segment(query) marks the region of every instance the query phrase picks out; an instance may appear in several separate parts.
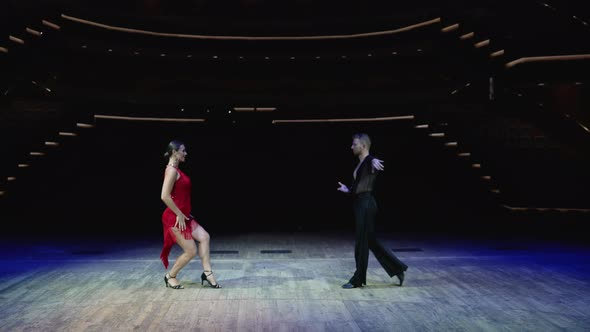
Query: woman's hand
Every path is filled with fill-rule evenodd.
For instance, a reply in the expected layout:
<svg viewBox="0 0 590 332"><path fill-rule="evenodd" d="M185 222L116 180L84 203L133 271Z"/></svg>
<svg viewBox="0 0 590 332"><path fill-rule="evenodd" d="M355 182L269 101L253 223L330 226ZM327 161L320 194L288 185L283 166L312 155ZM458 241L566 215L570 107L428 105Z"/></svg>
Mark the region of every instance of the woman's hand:
<svg viewBox="0 0 590 332"><path fill-rule="evenodd" d="M340 182L337 183L341 186L340 187L336 189L344 193L349 193L350 191L348 187L342 183Z"/></svg>
<svg viewBox="0 0 590 332"><path fill-rule="evenodd" d="M183 214L181 214L176 216L176 222L174 226L174 227L179 229L183 232L186 228L186 224L185 220L190 220Z"/></svg>

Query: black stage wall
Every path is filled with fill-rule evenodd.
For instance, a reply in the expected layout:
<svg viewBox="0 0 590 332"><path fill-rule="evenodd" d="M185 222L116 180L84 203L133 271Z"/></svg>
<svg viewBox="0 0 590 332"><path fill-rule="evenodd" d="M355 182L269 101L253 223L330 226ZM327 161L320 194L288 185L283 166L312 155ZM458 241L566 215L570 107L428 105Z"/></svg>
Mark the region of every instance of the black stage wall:
<svg viewBox="0 0 590 332"><path fill-rule="evenodd" d="M161 231L160 217L165 205L159 200L165 162L163 155L167 143L172 139L185 141L189 156L182 168L193 181L193 213L208 230L225 232L262 231L352 230L351 197L336 191L338 180L350 184L356 161L350 150L351 135L356 132L367 132L373 139L372 153L385 161L386 169L380 176L377 191L380 208L378 230L414 230L445 229L474 225L498 212L495 205L485 197L490 194L482 187L473 186L456 166L441 156L442 150L432 146L415 131L413 121L396 121L367 123L235 124L139 122L98 120L96 126L49 155L24 177L5 200L4 218L31 220L29 231L44 234L82 232L82 228L94 233L153 233Z"/></svg>

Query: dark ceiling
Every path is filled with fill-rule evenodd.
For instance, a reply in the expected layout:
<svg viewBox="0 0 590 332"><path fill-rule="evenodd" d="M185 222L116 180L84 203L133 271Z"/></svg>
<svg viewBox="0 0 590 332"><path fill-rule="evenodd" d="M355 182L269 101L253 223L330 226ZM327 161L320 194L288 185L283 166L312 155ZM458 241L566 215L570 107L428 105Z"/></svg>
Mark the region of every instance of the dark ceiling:
<svg viewBox="0 0 590 332"><path fill-rule="evenodd" d="M393 103L452 102L448 94L469 84L472 98L486 100L490 76L506 91L538 84L539 80L572 83L588 79L588 62L527 64L507 71L506 63L524 57L590 53L590 16L581 1L414 1L410 2L370 1L345 2L304 0L284 2L256 0L228 1L138 1L122 3L118 1L20 1L10 1L2 12L0 28L5 34L24 40L23 45L5 39L0 42L10 52L0 55L2 70L8 73L2 80L3 91L14 95L151 104L232 103L262 101L273 105L287 102L359 104L370 102L381 104ZM164 33L213 36L289 37L357 34L396 29L440 18L437 23L405 32L370 37L327 40L215 40L146 35L111 30L74 21L69 16L111 26ZM42 24L43 19L61 26L58 32ZM24 31L26 27L45 33L41 38ZM459 28L444 34L441 29L457 23ZM487 40L490 44L478 49L475 43ZM503 55L493 58L490 53L503 50ZM471 32L475 35L464 40L459 38Z"/></svg>

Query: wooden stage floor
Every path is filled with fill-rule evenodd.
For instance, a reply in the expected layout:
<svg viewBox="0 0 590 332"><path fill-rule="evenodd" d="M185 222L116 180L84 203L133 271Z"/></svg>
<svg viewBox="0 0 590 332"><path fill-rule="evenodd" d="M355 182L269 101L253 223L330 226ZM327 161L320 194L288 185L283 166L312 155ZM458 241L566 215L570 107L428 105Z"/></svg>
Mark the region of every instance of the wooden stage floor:
<svg viewBox="0 0 590 332"><path fill-rule="evenodd" d="M159 259L161 241L159 237L127 240L99 238L78 240L70 239L3 239L0 249L0 331L352 331L590 331L590 248L567 243L513 239L480 240L472 238L413 234L388 234L381 237L386 247L395 249L399 258L409 265L404 286L400 287L385 272L374 258L370 257L367 286L360 289L345 290L340 287L354 272L354 234L338 233L307 234L295 233L258 234L212 236L213 268L223 289L203 288L198 280L202 270L198 258L178 275L186 290L165 289L163 278L165 271ZM176 247L171 256L173 260L179 252ZM264 250L278 251L263 254Z"/></svg>

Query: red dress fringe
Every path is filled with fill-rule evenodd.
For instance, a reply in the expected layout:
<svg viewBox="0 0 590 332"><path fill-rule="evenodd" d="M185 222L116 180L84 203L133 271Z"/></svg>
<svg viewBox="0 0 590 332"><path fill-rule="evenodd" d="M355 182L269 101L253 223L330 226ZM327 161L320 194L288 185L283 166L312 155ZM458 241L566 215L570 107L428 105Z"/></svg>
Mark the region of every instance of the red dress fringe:
<svg viewBox="0 0 590 332"><path fill-rule="evenodd" d="M171 193L172 199L176 205L185 215L191 219L186 221L186 229L180 233L187 240L192 240L192 233L198 226L197 222L191 215L191 179L183 173L179 168L177 170L180 176L175 183ZM166 269L168 269L169 263L168 258L171 250L176 241L176 237L173 231L173 228L176 222L176 215L170 208L166 208L162 215L163 232L164 240L163 246L160 257Z"/></svg>

